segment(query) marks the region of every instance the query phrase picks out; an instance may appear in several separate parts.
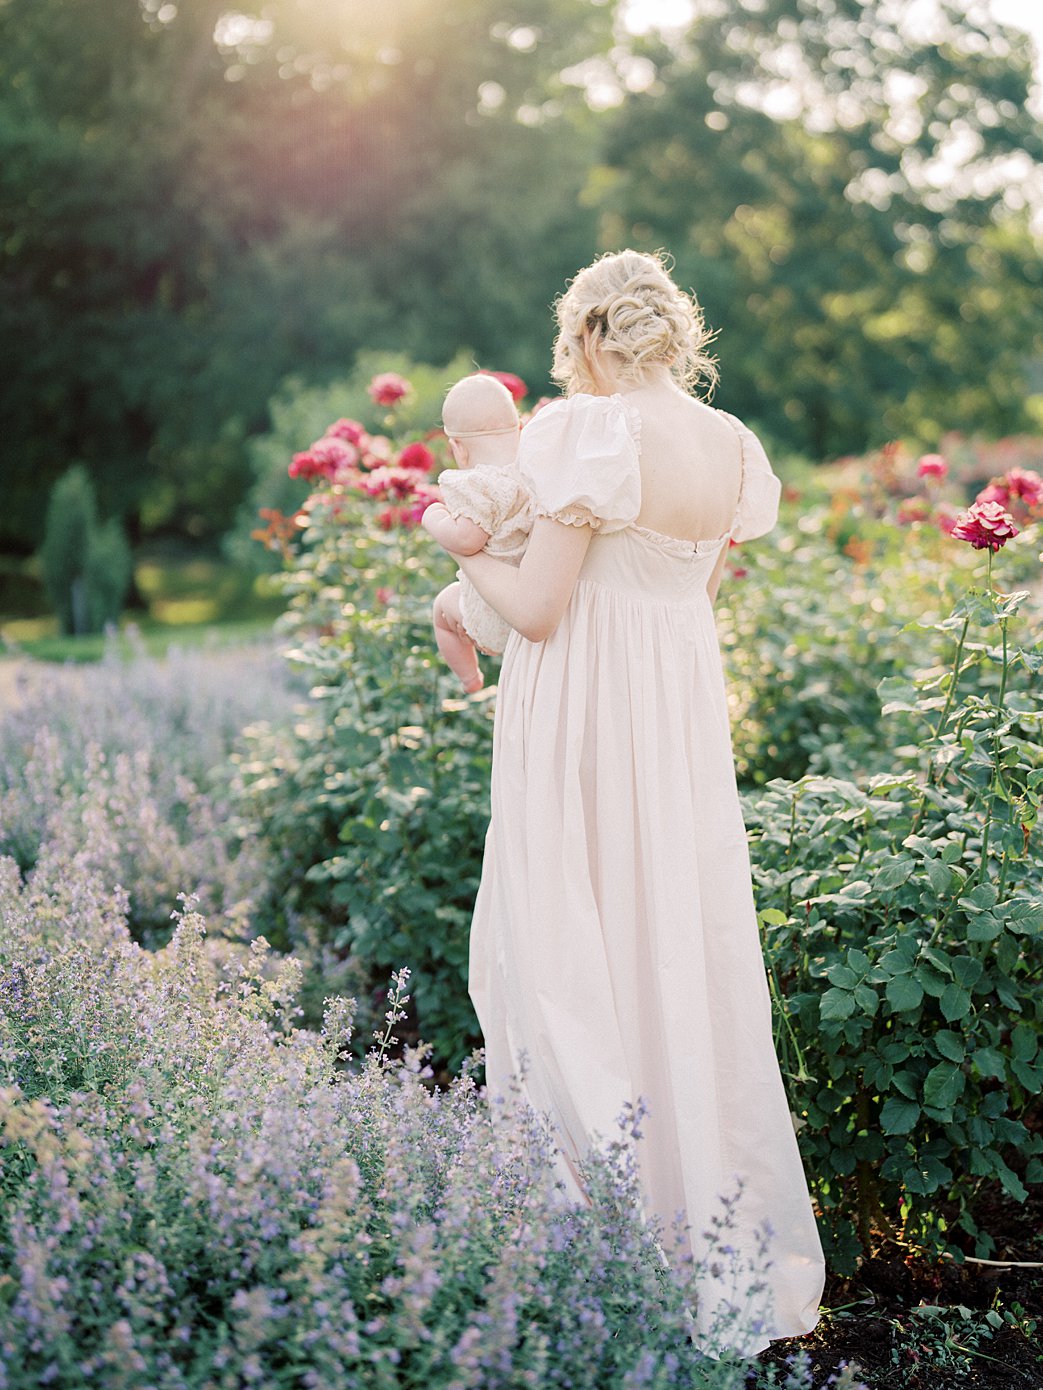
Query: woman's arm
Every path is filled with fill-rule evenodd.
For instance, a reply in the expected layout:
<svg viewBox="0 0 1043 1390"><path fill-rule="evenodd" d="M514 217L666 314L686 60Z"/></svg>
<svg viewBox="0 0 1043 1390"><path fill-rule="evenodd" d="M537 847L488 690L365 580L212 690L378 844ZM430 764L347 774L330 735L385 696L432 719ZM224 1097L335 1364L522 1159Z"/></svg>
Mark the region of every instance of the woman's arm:
<svg viewBox="0 0 1043 1390"><path fill-rule="evenodd" d="M715 605L730 545L726 542L721 548L707 583L707 590L711 603Z"/></svg>
<svg viewBox="0 0 1043 1390"><path fill-rule="evenodd" d="M541 516L536 521L520 566L516 567L483 553L468 556L453 552L459 566L483 599L526 639L535 642L546 640L556 629L568 605L593 533L592 527L569 525Z"/></svg>
<svg viewBox="0 0 1043 1390"><path fill-rule="evenodd" d="M476 523L465 517L454 518L444 503L436 502L425 508L420 523L445 549L456 555L472 555L484 549L491 535Z"/></svg>

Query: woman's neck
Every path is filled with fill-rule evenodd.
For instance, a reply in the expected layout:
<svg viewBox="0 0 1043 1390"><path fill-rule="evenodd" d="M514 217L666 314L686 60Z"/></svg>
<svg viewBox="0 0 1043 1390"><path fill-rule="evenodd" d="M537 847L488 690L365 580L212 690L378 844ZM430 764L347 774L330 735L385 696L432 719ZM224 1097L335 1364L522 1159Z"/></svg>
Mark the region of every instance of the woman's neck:
<svg viewBox="0 0 1043 1390"><path fill-rule="evenodd" d="M649 368L637 378L620 379L613 374L608 374L596 369L592 374L595 386L595 394L609 396L617 394L626 395L657 388L679 389L669 367L665 365L656 365Z"/></svg>

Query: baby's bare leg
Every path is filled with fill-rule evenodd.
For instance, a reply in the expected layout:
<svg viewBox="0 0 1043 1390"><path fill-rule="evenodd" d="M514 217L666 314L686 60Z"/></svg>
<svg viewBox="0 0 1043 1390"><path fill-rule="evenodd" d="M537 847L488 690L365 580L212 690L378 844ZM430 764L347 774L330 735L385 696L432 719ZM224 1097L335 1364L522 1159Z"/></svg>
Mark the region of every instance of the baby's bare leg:
<svg viewBox="0 0 1043 1390"><path fill-rule="evenodd" d="M454 582L441 591L434 600L433 611L434 631L439 652L453 671L460 679L466 691L473 693L483 686L483 676L479 665L475 646L462 627L460 604L460 582Z"/></svg>

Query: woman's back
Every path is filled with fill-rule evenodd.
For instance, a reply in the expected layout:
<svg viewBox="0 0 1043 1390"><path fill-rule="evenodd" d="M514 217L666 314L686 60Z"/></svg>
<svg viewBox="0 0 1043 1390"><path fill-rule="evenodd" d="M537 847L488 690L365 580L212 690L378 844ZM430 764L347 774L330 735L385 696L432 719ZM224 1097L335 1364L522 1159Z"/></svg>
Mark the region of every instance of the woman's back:
<svg viewBox="0 0 1043 1390"><path fill-rule="evenodd" d="M661 382L625 393L625 401L640 415L640 451L641 503L636 524L663 534L693 541L714 539L726 534L735 517L742 479L742 453L736 430L723 415L671 385Z"/></svg>

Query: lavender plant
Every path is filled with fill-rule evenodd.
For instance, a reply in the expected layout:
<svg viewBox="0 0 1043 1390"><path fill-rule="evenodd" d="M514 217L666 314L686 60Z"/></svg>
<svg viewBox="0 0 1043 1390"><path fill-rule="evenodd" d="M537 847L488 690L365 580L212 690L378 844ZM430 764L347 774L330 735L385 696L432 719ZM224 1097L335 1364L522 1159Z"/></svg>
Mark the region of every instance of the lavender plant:
<svg viewBox="0 0 1043 1390"><path fill-rule="evenodd" d="M29 886L9 859L0 863L0 1278L0 1384L7 1390L54 1386L324 1386L491 1390L495 1387L699 1387L715 1390L756 1384L755 1369L733 1357L707 1358L690 1341L687 1311L698 1296L700 1269L662 1263L663 1233L640 1222L635 1203L635 1115L585 1170L594 1205L580 1210L564 1202L550 1175L547 1133L539 1117L508 1101L493 1126L470 1062L445 1091L432 1090L424 1047L391 1060L393 1030L402 1015L407 977L398 975L386 1026L361 1067L344 1070L353 1001L328 999L321 1033L295 1026L296 961L270 969L266 944L213 955L202 917L186 902L168 946L153 955L131 940L124 898L83 867L40 869ZM724 1202L711 1258L725 1262L732 1207ZM790 1390L812 1390L810 1371L791 1372ZM834 1383L857 1390L850 1370ZM752 1272L736 1264L740 1289Z"/></svg>
<svg viewBox="0 0 1043 1390"><path fill-rule="evenodd" d="M232 814L229 793L229 754L245 726L260 720L287 721L297 695L292 678L269 647L220 651L171 651L164 661L137 654L127 661L112 649L97 667L31 669L20 701L0 718L0 853L10 854L28 871L42 856L94 868L127 889L133 926L141 938L161 939L169 932L169 913L179 890L193 890L207 909L240 926L268 879L270 859L262 842L243 837Z"/></svg>

